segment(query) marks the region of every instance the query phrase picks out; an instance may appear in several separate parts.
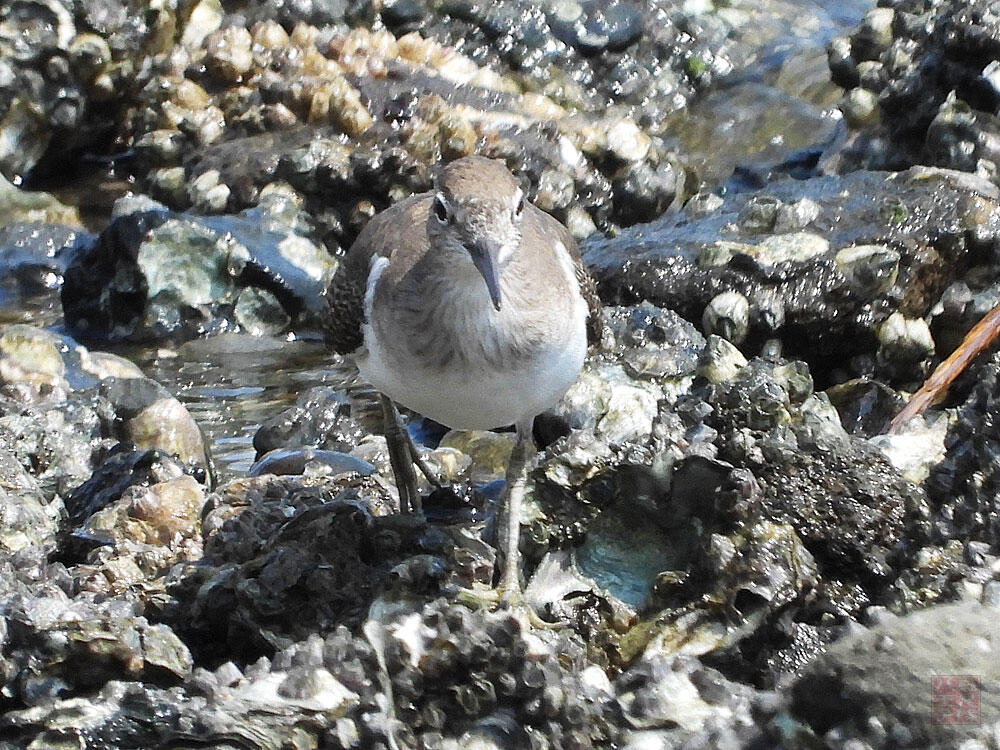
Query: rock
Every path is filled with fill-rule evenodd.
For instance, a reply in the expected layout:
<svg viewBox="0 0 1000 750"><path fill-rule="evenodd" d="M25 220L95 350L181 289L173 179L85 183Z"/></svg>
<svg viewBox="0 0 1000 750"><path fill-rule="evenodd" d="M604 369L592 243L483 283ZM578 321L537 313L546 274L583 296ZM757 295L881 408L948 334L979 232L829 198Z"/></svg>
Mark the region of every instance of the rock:
<svg viewBox="0 0 1000 750"><path fill-rule="evenodd" d="M933 607L843 638L816 660L790 689L792 714L810 726L820 737L836 731L837 736L882 747L892 742L911 747L956 747L970 741L990 742L1000 701L995 685L1000 675L995 674L997 639L992 610L974 603Z"/></svg>
<svg viewBox="0 0 1000 750"><path fill-rule="evenodd" d="M293 406L271 418L258 429L253 440L258 459L269 452L281 448L291 449L303 446L345 452L349 452L361 439L365 433L360 424L352 418L350 404L342 391L331 387L318 386L301 393Z"/></svg>
<svg viewBox="0 0 1000 750"><path fill-rule="evenodd" d="M914 345L887 349L877 363L871 364L873 345L885 321L896 312L911 320L928 314L954 275L955 259L976 257L979 240L970 240L966 224L996 202L993 184L956 172L916 169L895 175L870 172L779 182L756 194L729 193L723 203L709 213L695 206L695 215L680 214L622 231L616 238L594 237L582 244L584 256L607 301L623 303L641 299L676 311L687 319L702 320L713 299L730 293L742 295L749 303L746 342L758 342L774 337L811 362L842 370L835 381L859 376L913 379L932 363L928 336L906 339ZM804 200L812 202L820 211L811 223L832 228L822 239L807 232L774 234L779 208ZM869 198L874 189L882 196L881 210L873 214Z"/></svg>
<svg viewBox="0 0 1000 750"><path fill-rule="evenodd" d="M78 249L92 242L93 237L87 233L59 224L12 220L0 229L0 300L13 316L21 312L26 322L53 324L61 322L62 314L57 292L63 280L63 273L71 258Z"/></svg>
<svg viewBox="0 0 1000 750"><path fill-rule="evenodd" d="M16 222L63 224L75 229L82 226L78 210L61 202L49 193L19 190L5 177L0 174L0 222L7 226Z"/></svg>
<svg viewBox="0 0 1000 750"><path fill-rule="evenodd" d="M620 699L626 719L631 728L624 747L634 750L650 746L667 746L683 743L694 745L702 743L715 744L720 747L740 747L756 742L760 731L751 715L768 701L768 697L740 683L730 682L721 674L690 657L667 657L657 655L645 657L619 678ZM733 723L729 720L733 714L745 717Z"/></svg>
<svg viewBox="0 0 1000 750"><path fill-rule="evenodd" d="M870 11L850 35L837 41L829 62L837 83L850 89L843 102L844 115L855 130L839 164L844 171L864 165L870 168L903 168L916 164L928 164L973 172L997 182L995 142L998 130L994 115L1000 95L995 85L997 31L985 2L946 2L929 8L895 1ZM943 71L940 64L942 60L948 61Z"/></svg>
<svg viewBox="0 0 1000 750"><path fill-rule="evenodd" d="M109 401L114 411L115 419L114 427L120 439L139 450L158 450L177 457L183 463L209 471L210 461L200 428L182 404L168 394L164 388L150 379L109 377L102 380L99 394Z"/></svg>
<svg viewBox="0 0 1000 750"><path fill-rule="evenodd" d="M0 550L8 554L15 553L31 545L42 547L51 545L59 524L60 502L46 500L32 475L26 472L12 452L5 448L0 450Z"/></svg>
<svg viewBox="0 0 1000 750"><path fill-rule="evenodd" d="M948 425L944 443L945 459L932 468L927 484L928 493L939 509L934 518L935 530L940 539L966 539L994 543L1000 536L1000 524L995 499L995 489L1000 479L992 458L996 446L993 433L984 427L991 423L998 407L998 400L991 386L994 377L1000 370L1000 361L995 354L968 375L971 386L965 399L957 411L955 420Z"/></svg>
<svg viewBox="0 0 1000 750"><path fill-rule="evenodd" d="M118 216L93 245L79 252L67 269L61 297L69 326L80 335L107 340L143 340L167 336L189 336L209 330L220 330L240 323L255 334L276 333L294 323L316 318L322 310L321 293L335 269L334 259L282 222L290 212L285 198L272 192L270 200L241 216L196 217L171 213L155 203L132 199L119 205Z"/></svg>
<svg viewBox="0 0 1000 750"><path fill-rule="evenodd" d="M266 453L249 468L248 475L252 477L265 474L286 475L333 476L347 472L357 473L361 476L369 476L375 472L375 468L372 464L344 453L334 451L305 448L300 450L276 449Z"/></svg>

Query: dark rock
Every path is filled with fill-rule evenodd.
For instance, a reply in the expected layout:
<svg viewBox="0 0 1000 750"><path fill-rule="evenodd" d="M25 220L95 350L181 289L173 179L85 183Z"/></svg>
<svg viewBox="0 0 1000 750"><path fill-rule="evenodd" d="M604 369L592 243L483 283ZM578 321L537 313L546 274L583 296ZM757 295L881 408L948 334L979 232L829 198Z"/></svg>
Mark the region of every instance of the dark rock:
<svg viewBox="0 0 1000 750"><path fill-rule="evenodd" d="M843 157L842 169L852 169L858 166L902 168L915 164L928 164L984 174L996 182L997 93L994 78L1000 55L1000 38L994 16L986 0L971 2L953 1L931 5L895 0L867 13L865 21L845 39L836 40L837 55L831 55L831 68L840 84L855 87L844 100L858 99L858 92L877 96L877 115L861 125Z"/></svg>
<svg viewBox="0 0 1000 750"><path fill-rule="evenodd" d="M923 493L901 478L879 451L860 439L848 437L838 422L828 431L808 431L794 424L790 414L810 397L811 381L787 366L773 367L755 359L733 382L720 386L714 399L716 409L709 421L722 436L719 457L751 470L761 486L760 511L772 521L790 523L816 560L821 572L831 578L856 580L877 593L891 579L899 552L918 513L926 511Z"/></svg>
<svg viewBox="0 0 1000 750"><path fill-rule="evenodd" d="M1000 448L994 428L1000 407L1000 395L997 391L997 379L1000 375L1000 355L994 354L991 359L969 373L968 380L973 384L967 397L958 410L957 419L950 427L945 442L946 454L944 460L933 468L927 483L928 492L935 506L934 531L940 540L984 541L994 545L1000 542L1000 474L995 460Z"/></svg>
<svg viewBox="0 0 1000 750"><path fill-rule="evenodd" d="M64 225L35 222L12 222L0 227L0 303L7 309L43 306L52 310L48 317L59 320L58 291L64 271L75 251L93 241L93 237L87 233Z"/></svg>
<svg viewBox="0 0 1000 750"><path fill-rule="evenodd" d="M182 470L168 454L153 450L138 451L116 446L105 458L88 480L79 485L66 495L65 504L69 525L79 525L91 515L119 499L126 489L135 486L147 486L163 479L181 474Z"/></svg>
<svg viewBox="0 0 1000 750"><path fill-rule="evenodd" d="M357 473L361 476L368 476L375 472L375 468L372 464L344 453L328 450L317 450L309 448L299 449L276 449L267 452L250 467L247 474L252 477L265 474L286 475L306 474L331 476L347 472Z"/></svg>
<svg viewBox="0 0 1000 750"><path fill-rule="evenodd" d="M153 450L176 456L183 463L196 468L205 475L211 472L211 463L201 430L185 407L156 382L146 378L126 378L111 377L102 379L99 391L100 396L108 401L113 412L113 419L107 431L126 444L141 450Z"/></svg>
<svg viewBox="0 0 1000 750"><path fill-rule="evenodd" d="M613 239L595 237L584 243L584 256L597 280L604 300L611 302L647 301L675 310L689 320L701 320L712 299L723 293L737 292L750 301L747 349L777 335L790 355L808 359L821 382L860 354L873 353L878 325L897 310L909 320L926 314L959 270L979 257L979 242L969 238L968 227L997 212L995 187L985 181L954 172L917 170L897 175L858 172L847 176L783 181L756 195L729 194L720 206L706 213L681 213L623 232ZM738 220L752 202L766 198L787 208L806 198L815 205L816 212L802 232L761 233L757 223ZM877 242L900 255L896 274L888 273L881 253L870 253L848 264L838 251ZM929 364L926 350L916 364L882 360L888 376L918 379ZM880 195L874 206L870 196Z"/></svg>
<svg viewBox="0 0 1000 750"><path fill-rule="evenodd" d="M315 631L331 629L340 623L355 625L362 621L373 598L389 584L391 568L414 553L443 553L443 549L422 547L423 525L405 517L373 515L366 502L356 499L359 494L386 503L387 497L374 479L342 474L337 484L322 478L290 478L265 476L225 484L209 502L204 513L205 563L188 571L175 593L184 604L183 626L203 640L205 645L228 643L227 648L246 654L269 653ZM437 586L437 581L412 582L413 586ZM296 612L290 620L284 613Z"/></svg>
<svg viewBox="0 0 1000 750"><path fill-rule="evenodd" d="M337 451L350 451L365 433L362 428L351 416L350 404L342 390L321 386L310 389L299 396L295 405L271 418L260 427L254 436L254 445L258 459L268 452L281 448L295 448L301 446Z"/></svg>
<svg viewBox="0 0 1000 750"><path fill-rule="evenodd" d="M814 662L790 689L792 714L809 725L820 736L838 735L844 741L865 742L874 747L955 747L969 740L987 744L994 731L1000 700L997 690L996 652L998 648L994 611L974 603L933 607L841 639Z"/></svg>
<svg viewBox="0 0 1000 750"><path fill-rule="evenodd" d="M332 257L281 222L273 213L287 210L280 199L271 203L271 213L260 207L240 216L198 218L169 212L157 204L140 200L120 205L120 214L90 248L80 251L67 269L61 296L68 325L82 337L115 341L147 339L170 336L186 338L200 332L223 330L241 320L257 333L269 330L258 303L252 311L243 297L252 289L268 294L271 308L280 303L290 321L299 322L317 316L322 292L335 266Z"/></svg>

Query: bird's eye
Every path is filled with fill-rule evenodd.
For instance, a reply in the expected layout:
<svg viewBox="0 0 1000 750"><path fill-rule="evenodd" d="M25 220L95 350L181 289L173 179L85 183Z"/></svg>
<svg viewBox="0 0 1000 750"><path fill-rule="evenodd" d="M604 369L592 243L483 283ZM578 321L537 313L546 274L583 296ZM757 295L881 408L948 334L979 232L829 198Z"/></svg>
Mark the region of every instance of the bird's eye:
<svg viewBox="0 0 1000 750"><path fill-rule="evenodd" d="M519 216L523 213L526 201L526 200L523 194L519 197L519 199L515 209L515 215Z"/></svg>
<svg viewBox="0 0 1000 750"><path fill-rule="evenodd" d="M442 195L438 194L434 196L433 209L434 214L438 221L445 224L449 218L449 214L447 205Z"/></svg>

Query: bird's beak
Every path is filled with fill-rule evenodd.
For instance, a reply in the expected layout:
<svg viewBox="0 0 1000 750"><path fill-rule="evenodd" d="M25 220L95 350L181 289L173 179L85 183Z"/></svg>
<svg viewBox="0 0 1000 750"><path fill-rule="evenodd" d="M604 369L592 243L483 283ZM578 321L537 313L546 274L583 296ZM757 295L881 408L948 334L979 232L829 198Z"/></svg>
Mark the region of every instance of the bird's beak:
<svg viewBox="0 0 1000 750"><path fill-rule="evenodd" d="M493 306L498 312L501 307L501 297L495 253L491 252L489 248L479 244L473 244L468 249L473 262L485 281Z"/></svg>

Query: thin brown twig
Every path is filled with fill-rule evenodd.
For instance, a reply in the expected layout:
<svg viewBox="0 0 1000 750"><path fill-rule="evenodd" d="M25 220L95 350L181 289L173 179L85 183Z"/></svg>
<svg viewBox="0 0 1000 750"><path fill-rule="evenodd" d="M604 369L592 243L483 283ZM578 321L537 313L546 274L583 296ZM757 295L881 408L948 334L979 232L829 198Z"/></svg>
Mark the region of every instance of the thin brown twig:
<svg viewBox="0 0 1000 750"><path fill-rule="evenodd" d="M973 327L952 354L938 366L917 392L913 395L905 406L888 425L887 433L895 433L910 419L920 414L947 389L977 355L994 341L1000 333L1000 304L998 304Z"/></svg>

